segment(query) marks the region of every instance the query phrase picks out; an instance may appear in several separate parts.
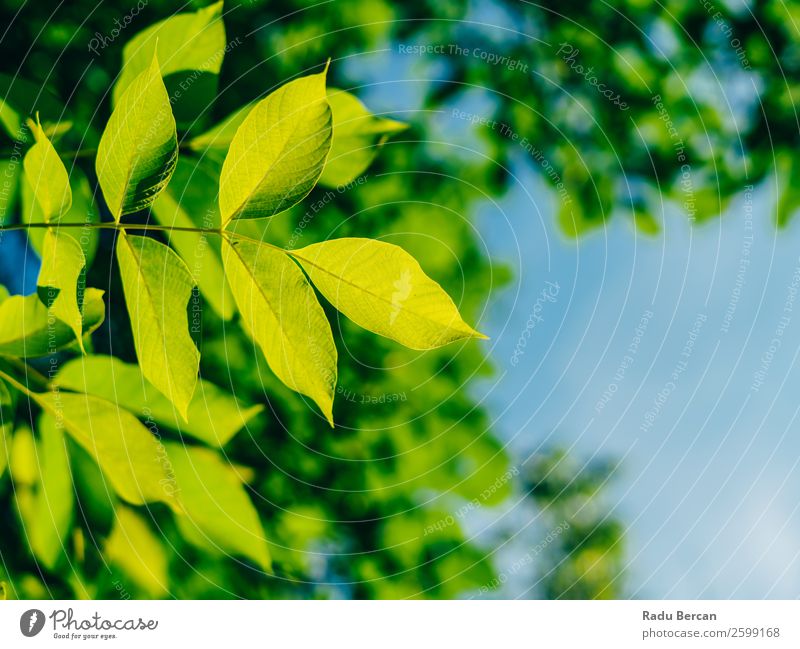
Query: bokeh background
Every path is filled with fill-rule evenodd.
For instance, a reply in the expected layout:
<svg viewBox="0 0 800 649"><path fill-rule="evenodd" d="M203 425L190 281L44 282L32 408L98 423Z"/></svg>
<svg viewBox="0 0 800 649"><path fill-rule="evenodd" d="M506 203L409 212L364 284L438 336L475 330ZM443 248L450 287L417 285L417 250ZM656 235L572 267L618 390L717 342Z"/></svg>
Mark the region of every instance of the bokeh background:
<svg viewBox="0 0 800 649"><path fill-rule="evenodd" d="M340 356L340 386L332 432L311 406L274 379L242 331L203 310L202 375L250 403L268 407L224 448L229 462L248 468L248 492L259 513L274 561L275 575L212 547L188 543L157 506L140 513L153 542L136 557L111 547L114 512L89 462L72 467L79 507L59 565L46 569L32 556L14 502L17 490L8 473L0 480L1 553L4 589L9 597L279 597L788 598L798 596L800 537L796 355L800 352L796 294L800 281L799 234L792 216L800 205L797 112L800 2L728 0L531 3L511 0L396 3L331 0L324 2L225 2L224 17L229 44L218 85L184 129L196 134L245 103L332 58L328 83L357 94L372 111L411 125L384 145L362 184L344 191L302 221L324 190L269 223L265 235L272 242L300 246L334 236L374 236L406 247L457 302L466 319L492 338L421 354L368 334L329 310ZM75 149L95 146L109 113L110 93L127 39L157 20L204 5L158 2L36 3L2 0L1 72L51 90L65 105ZM108 235L100 236L88 284L108 289L109 318L93 339L95 351L135 359ZM5 233L0 244L0 282L13 293L34 292L39 260L23 234ZM4 218L13 221L24 207L22 199L8 202ZM95 53L88 46L99 34L105 44ZM92 187L92 165L79 163Z"/></svg>

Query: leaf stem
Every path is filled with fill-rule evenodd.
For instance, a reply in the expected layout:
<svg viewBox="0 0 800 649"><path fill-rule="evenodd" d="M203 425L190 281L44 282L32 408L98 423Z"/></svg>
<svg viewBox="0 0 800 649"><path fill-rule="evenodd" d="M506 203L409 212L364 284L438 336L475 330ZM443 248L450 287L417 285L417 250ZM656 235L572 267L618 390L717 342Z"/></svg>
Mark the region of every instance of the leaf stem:
<svg viewBox="0 0 800 649"><path fill-rule="evenodd" d="M129 230L171 232L185 232L201 234L211 234L248 241L290 254L294 251L232 231L220 228L211 228L176 226L107 222L101 223L37 223L15 224L4 226L0 225L0 233L8 231L24 231L34 229L42 229L51 228L55 230L62 228L84 228L89 229L125 231Z"/></svg>

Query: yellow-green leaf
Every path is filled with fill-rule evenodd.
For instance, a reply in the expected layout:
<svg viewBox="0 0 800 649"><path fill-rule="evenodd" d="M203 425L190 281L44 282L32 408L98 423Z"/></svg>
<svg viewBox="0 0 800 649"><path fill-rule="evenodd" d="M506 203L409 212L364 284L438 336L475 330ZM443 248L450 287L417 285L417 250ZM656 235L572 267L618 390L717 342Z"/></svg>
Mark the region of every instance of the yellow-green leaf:
<svg viewBox="0 0 800 649"><path fill-rule="evenodd" d="M181 433L190 435L210 445L223 446L257 414L264 409L259 405L247 407L239 402L235 397L208 381L200 380L189 408L187 423L179 423L173 404L153 388L144 378L138 366L126 363L113 356L92 355L72 360L62 366L56 378L57 384L62 388L86 393L112 401L132 412L141 413L161 425L179 429Z"/></svg>
<svg viewBox="0 0 800 649"><path fill-rule="evenodd" d="M176 493L178 489L164 448L154 435L131 413L108 401L88 395L57 391L44 393L28 393L38 405L56 419L79 445L93 457L102 470L106 479L121 498L133 504L162 501L177 509Z"/></svg>
<svg viewBox="0 0 800 649"><path fill-rule="evenodd" d="M160 74L158 60L154 56L149 66L135 77L120 99L102 135L96 161L96 171L107 205L117 222L124 215L142 210L150 205L167 184L174 170L178 152L176 126L167 92Z"/></svg>
<svg viewBox="0 0 800 649"><path fill-rule="evenodd" d="M51 415L45 414L40 419L38 429L39 433L38 458L40 469L40 478L33 498L32 517L25 521L31 548L35 555L44 566L52 570L64 554L70 533L73 515L73 490L70 465L63 432Z"/></svg>
<svg viewBox="0 0 800 649"><path fill-rule="evenodd" d="M9 468L11 477L16 485L30 487L34 486L39 481L39 467L34 437L28 425L20 425L14 430L9 455Z"/></svg>
<svg viewBox="0 0 800 649"><path fill-rule="evenodd" d="M12 439L13 423L13 402L11 394L4 381L0 380L0 477L1 479L8 465L9 452Z"/></svg>
<svg viewBox="0 0 800 649"><path fill-rule="evenodd" d="M117 244L117 256L138 359L143 373L150 383L174 404L185 421L188 417L188 408L195 391L200 355L190 335L187 308L194 284L186 264L167 246L151 238L120 233Z"/></svg>
<svg viewBox="0 0 800 649"><path fill-rule="evenodd" d="M172 180L166 191L162 193L153 205L152 212L159 224L172 228L220 228L220 219L217 203L218 176L204 162L179 160ZM220 255L220 237L203 232L192 232L173 229L168 232L169 241L186 263L196 284L212 309L225 320L231 319L235 313L233 300L225 278Z"/></svg>
<svg viewBox="0 0 800 649"><path fill-rule="evenodd" d="M36 294L25 296L14 295L0 303L0 354L22 357L45 356L70 346L76 342L75 334L69 326L57 318L53 318ZM103 300L103 291L88 287L84 293L82 335L87 336L101 325L105 316L105 306Z"/></svg>
<svg viewBox="0 0 800 649"><path fill-rule="evenodd" d="M54 315L72 329L82 351L84 351L82 335L83 321L81 310L84 287L83 275L86 264L82 249L74 238L64 235L60 231L49 228L45 235L42 254L42 263L37 283L39 293Z"/></svg>
<svg viewBox="0 0 800 649"><path fill-rule="evenodd" d="M164 77L185 70L218 74L222 65L226 44L225 28L222 19L223 2L218 2L191 13L177 13L146 28L135 35L123 48L123 67L112 94L112 100L116 105L137 76L146 70L155 54L161 63L161 73Z"/></svg>
<svg viewBox="0 0 800 649"><path fill-rule="evenodd" d="M110 534L105 543L104 556L121 570L151 598L159 598L167 594L167 573L168 564L163 543L137 512L123 505L117 505L115 509L114 523Z"/></svg>
<svg viewBox="0 0 800 649"><path fill-rule="evenodd" d="M400 247L375 240L359 238L342 238L311 245L292 252L319 291L341 312L365 329L392 339L410 348L423 350L438 347L463 338L486 338L463 321L454 303L441 286L426 275L415 259Z"/></svg>
<svg viewBox="0 0 800 649"><path fill-rule="evenodd" d="M312 288L299 268L284 251L247 241L228 242L226 238L223 244L223 260L229 282L244 325L259 345L270 367L277 377L290 388L314 399L332 426L332 406L337 376L337 354L329 324Z"/></svg>
<svg viewBox="0 0 800 649"><path fill-rule="evenodd" d="M327 95L332 113L333 125L333 136L330 152L323 172L319 180L320 185L335 187L346 185L363 173L371 164L384 142L393 134L405 130L407 125L390 119L380 118L372 115L358 98L344 90L329 88Z"/></svg>
<svg viewBox="0 0 800 649"><path fill-rule="evenodd" d="M316 183L323 169L331 144L331 113L326 97L325 83L326 72L302 77L284 85L258 103L248 114L238 129L232 141L222 169L219 201L223 226L237 218L259 218L271 216L289 208L306 196Z"/></svg>
<svg viewBox="0 0 800 649"><path fill-rule="evenodd" d="M72 197L68 173L64 165L50 141L45 134L40 125L29 120L29 125L34 135L36 142L27 152L23 161L25 176L32 189L36 200L42 212L46 222L55 221L71 207Z"/></svg>
<svg viewBox="0 0 800 649"><path fill-rule="evenodd" d="M70 180L72 199L71 207L58 220L58 224L84 224L84 228L69 227L60 229L60 234L72 237L81 247L88 266L94 258L98 243L99 231L91 226L100 221L100 213L94 202L93 191L85 174L77 167L72 167ZM23 223L45 223L44 215L38 203L35 199L33 189L28 181L22 180L22 211L21 215ZM27 230L28 239L34 249L42 257L46 230L41 227Z"/></svg>
<svg viewBox="0 0 800 649"><path fill-rule="evenodd" d="M271 561L264 532L257 513L234 469L215 451L206 448L185 446L169 442L166 446L180 489L180 497L185 513L178 517L180 527L187 527L192 531L185 536L192 543L204 539L203 545L209 545L224 551L250 558L266 571L271 571Z"/></svg>

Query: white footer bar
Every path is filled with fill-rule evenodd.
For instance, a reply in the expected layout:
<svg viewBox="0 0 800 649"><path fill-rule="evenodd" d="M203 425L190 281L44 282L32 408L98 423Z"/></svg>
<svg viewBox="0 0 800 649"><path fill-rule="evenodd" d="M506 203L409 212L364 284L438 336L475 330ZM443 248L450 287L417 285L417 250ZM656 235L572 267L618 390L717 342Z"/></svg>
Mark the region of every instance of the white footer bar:
<svg viewBox="0 0 800 649"><path fill-rule="evenodd" d="M94 602L0 601L0 647L95 646L147 648L191 646L227 648L255 646L364 649L488 647L497 646L535 647L547 642L566 647L800 647L800 601L619 601L615 602L513 601L374 602L252 601L98 601Z"/></svg>

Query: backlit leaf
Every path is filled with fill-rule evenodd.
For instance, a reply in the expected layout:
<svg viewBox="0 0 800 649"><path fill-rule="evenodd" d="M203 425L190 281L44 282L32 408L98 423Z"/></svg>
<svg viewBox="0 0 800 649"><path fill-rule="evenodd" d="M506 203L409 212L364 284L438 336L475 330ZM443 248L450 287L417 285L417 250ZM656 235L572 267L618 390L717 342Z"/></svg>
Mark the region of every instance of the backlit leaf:
<svg viewBox="0 0 800 649"><path fill-rule="evenodd" d="M230 394L208 381L200 380L189 408L187 423L179 422L173 405L145 380L138 366L126 363L112 356L93 355L69 361L61 367L56 379L61 388L91 394L119 404L134 413L140 413L161 425L179 429L182 433L191 435L210 445L221 446L227 443L250 419L263 410L261 405L246 407Z"/></svg>
<svg viewBox="0 0 800 649"><path fill-rule="evenodd" d="M180 525L188 527L194 531L186 536L193 542L202 537L207 544L227 552L244 556L253 560L265 571L271 571L271 561L263 529L257 513L246 492L241 480L230 465L215 451L206 448L185 446L169 442L166 446L180 489L180 497L186 516L179 516Z"/></svg>
<svg viewBox="0 0 800 649"><path fill-rule="evenodd" d="M325 83L326 72L302 77L286 84L262 100L252 109L239 127L232 141L221 172L219 202L223 225L237 218L258 218L271 216L289 208L306 196L316 183L322 171L331 143L331 113L326 97Z"/></svg>
<svg viewBox="0 0 800 649"><path fill-rule="evenodd" d="M245 327L256 340L274 374L290 388L312 398L333 426L332 406L337 374L337 354L329 324L312 288L297 265L282 251L247 241L237 241L232 244L226 239L223 244L223 260L228 278Z"/></svg>
<svg viewBox="0 0 800 649"><path fill-rule="evenodd" d="M348 92L330 87L327 95L332 113L333 125L333 136L330 152L323 172L319 180L319 184L331 187L345 186L363 173L370 165L376 156L382 144L393 134L405 130L408 125L389 119L380 118L371 114L358 98Z"/></svg>
<svg viewBox="0 0 800 649"><path fill-rule="evenodd" d="M27 425L20 425L14 430L9 455L9 470L15 485L32 487L39 481L39 465L37 457L35 440L31 431Z"/></svg>
<svg viewBox="0 0 800 649"><path fill-rule="evenodd" d="M414 258L397 246L369 239L357 238L342 238L311 245L292 252L319 291L340 311L356 323L368 330L387 337L413 349L432 349L463 338L486 338L462 321L454 303L441 286L427 276Z"/></svg>
<svg viewBox="0 0 800 649"><path fill-rule="evenodd" d="M44 410L55 418L78 444L93 457L102 470L106 479L121 498L133 504L162 501L177 509L175 495L178 489L163 447L153 434L131 413L106 400L88 395L58 391L44 393L29 393L32 399Z"/></svg>
<svg viewBox="0 0 800 649"><path fill-rule="evenodd" d="M13 429L13 406L12 395L5 383L0 379L0 477L1 479L8 465L8 461Z"/></svg>
<svg viewBox="0 0 800 649"><path fill-rule="evenodd" d="M36 200L43 214L45 222L55 221L68 210L72 202L72 195L67 171L56 151L39 124L29 121L29 125L37 142L26 153L23 163L26 178L32 189Z"/></svg>
<svg viewBox="0 0 800 649"><path fill-rule="evenodd" d="M117 254L127 307L131 322L135 346L142 372L149 382L174 404L185 421L188 416L188 408L196 387L200 355L190 335L187 308L194 284L186 264L167 246L151 238L120 233L117 244Z"/></svg>
<svg viewBox="0 0 800 649"><path fill-rule="evenodd" d="M50 228L46 231L43 247L41 268L37 283L39 294L56 317L71 328L83 351L82 331L83 327L83 317L81 311L84 288L83 272L86 264L82 249L74 238L61 234L61 231Z"/></svg>
<svg viewBox="0 0 800 649"><path fill-rule="evenodd" d="M58 427L52 416L44 414L39 422L38 458L40 469L40 479L33 497L33 516L25 522L31 547L36 557L49 569L54 569L58 561L63 555L67 545L73 518L73 491L70 466L63 430Z"/></svg>
<svg viewBox="0 0 800 649"><path fill-rule="evenodd" d="M96 159L96 172L107 204L116 221L126 214L137 212L151 205L170 179L177 159L178 148L175 121L172 114L170 102L160 73L157 59L153 57L149 66L136 76L120 99L102 135Z"/></svg>
<svg viewBox="0 0 800 649"><path fill-rule="evenodd" d="M76 343L75 334L69 326L60 320L51 316L37 295L20 296L14 295L0 303L0 354L22 357L46 356ZM88 287L84 295L83 312L83 336L89 334L98 328L104 320L105 310L102 291Z"/></svg>
<svg viewBox="0 0 800 649"><path fill-rule="evenodd" d="M117 505L114 511L114 523L110 534L105 543L104 555L152 598L163 597L167 592L167 559L162 541L148 525L141 515L132 509L123 505Z"/></svg>

